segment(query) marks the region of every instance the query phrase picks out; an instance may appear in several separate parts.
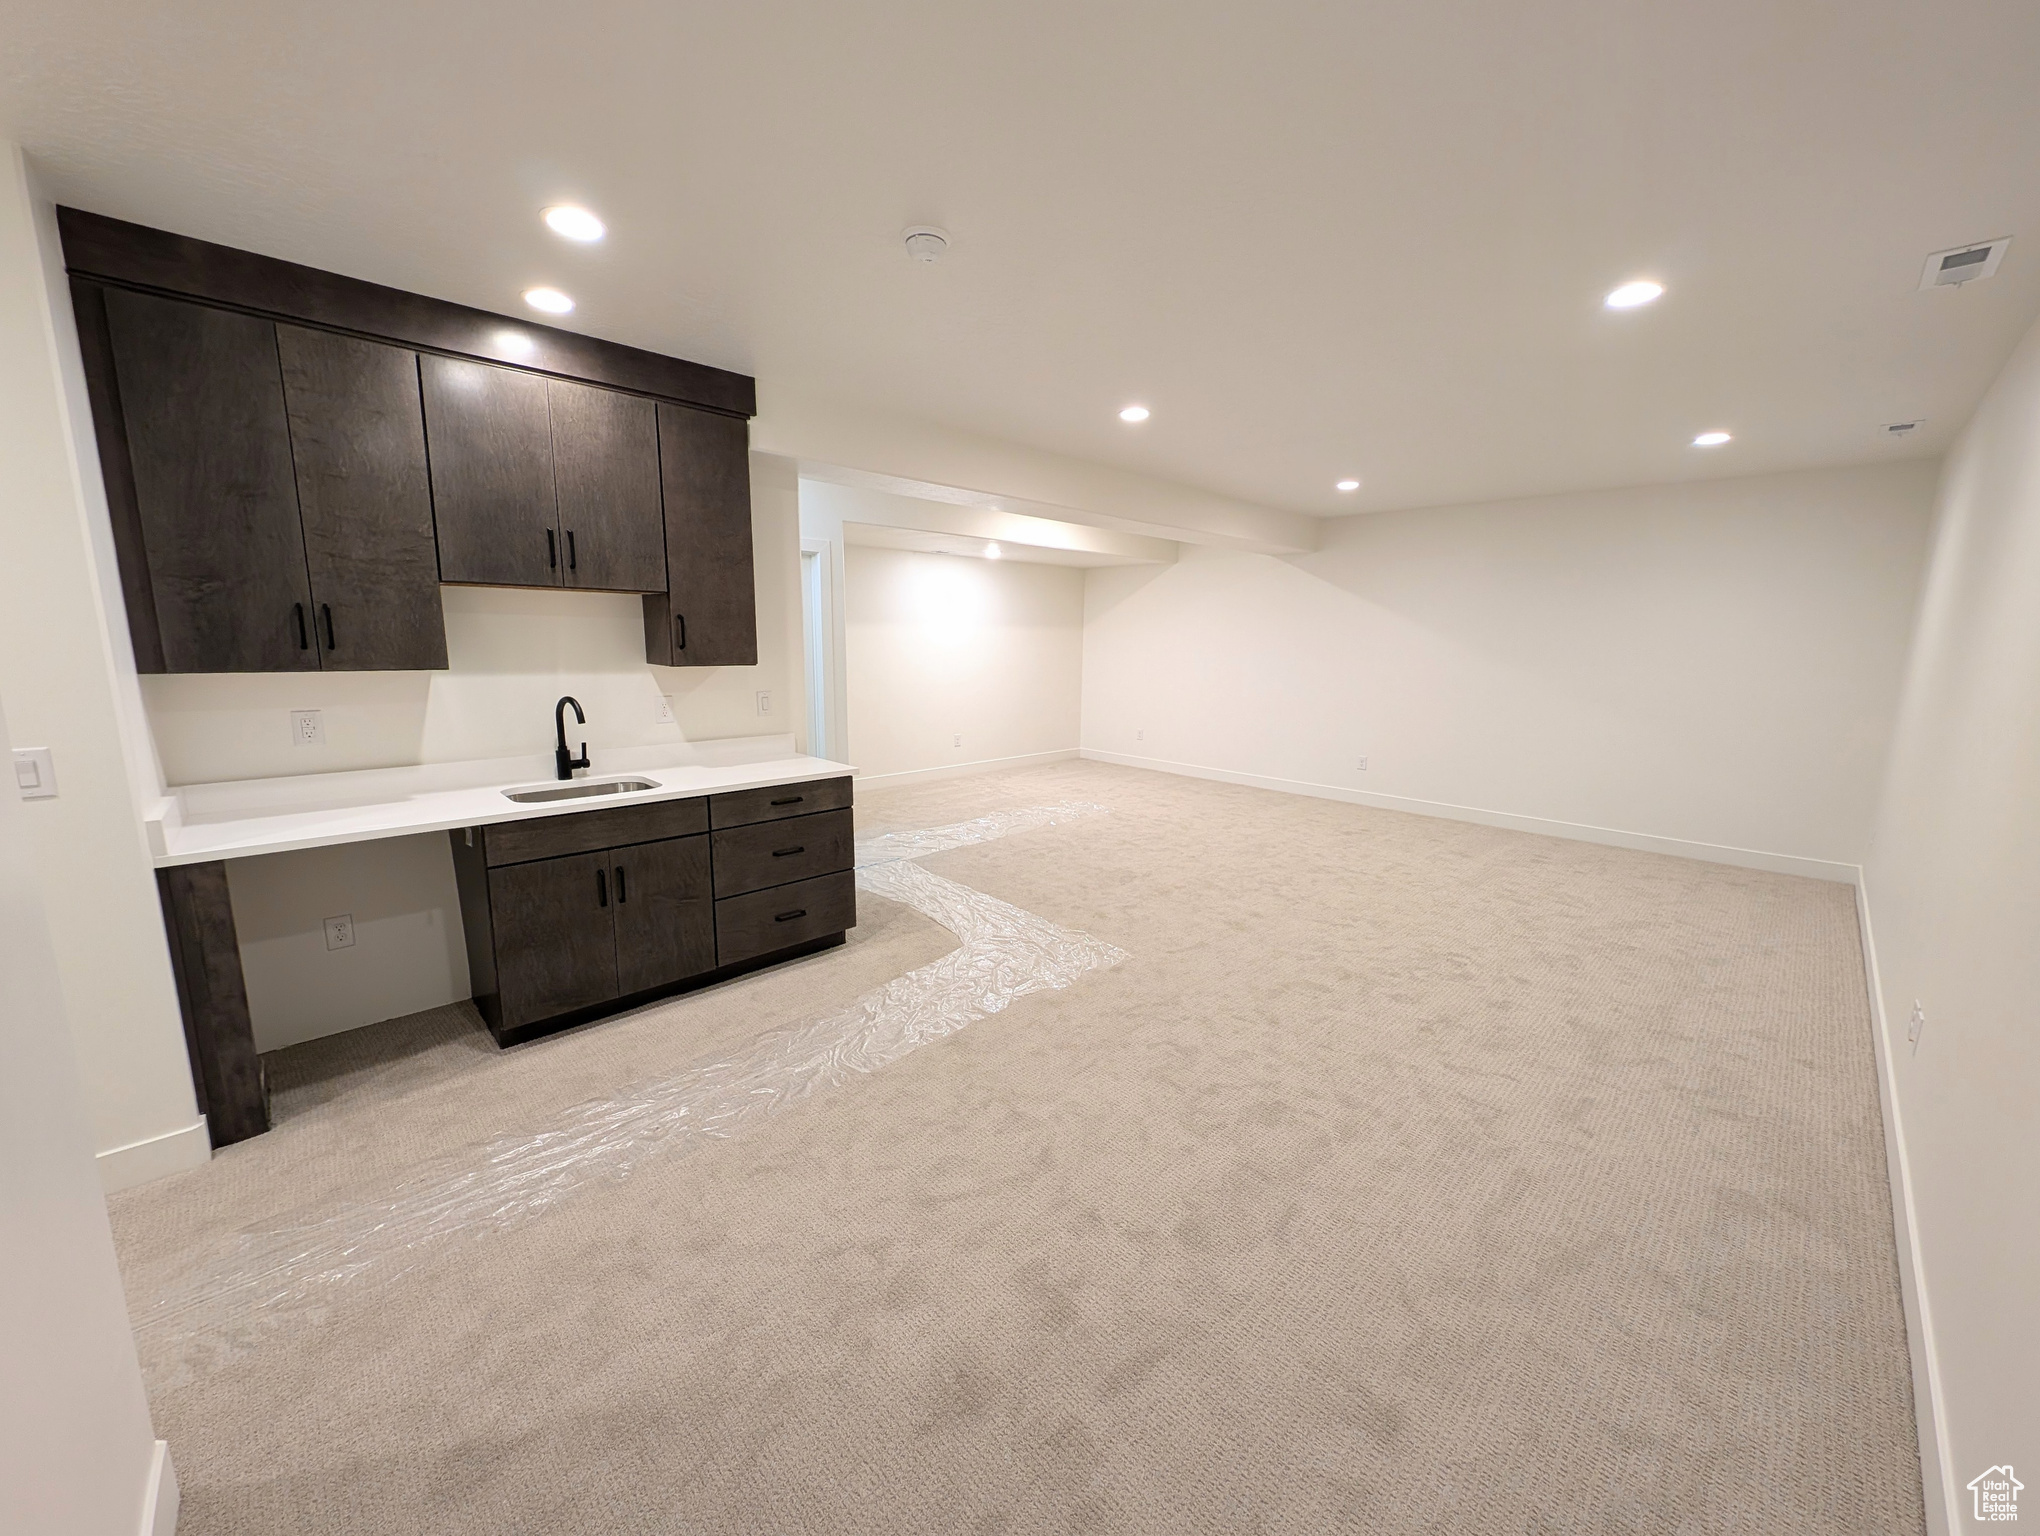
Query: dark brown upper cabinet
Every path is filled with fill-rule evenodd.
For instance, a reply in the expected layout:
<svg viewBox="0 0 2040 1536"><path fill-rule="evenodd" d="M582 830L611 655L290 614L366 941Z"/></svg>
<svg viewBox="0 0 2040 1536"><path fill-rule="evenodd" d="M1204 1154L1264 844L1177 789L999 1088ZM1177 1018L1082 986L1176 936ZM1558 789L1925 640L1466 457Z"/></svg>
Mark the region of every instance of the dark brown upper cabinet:
<svg viewBox="0 0 2040 1536"><path fill-rule="evenodd" d="M654 402L614 391L473 362L428 356L421 361L441 580L459 583L573 587L643 593L665 585L665 539L660 502L658 438Z"/></svg>
<svg viewBox="0 0 2040 1536"><path fill-rule="evenodd" d="M312 639L325 670L430 670L448 666L416 355L406 349L283 324L276 329L306 558L315 610Z"/></svg>
<svg viewBox="0 0 2040 1536"><path fill-rule="evenodd" d="M654 401L553 378L547 381L563 581L567 586L640 593L664 591L666 583L666 549L661 507L658 431Z"/></svg>
<svg viewBox="0 0 2040 1536"><path fill-rule="evenodd" d="M445 668L446 663L415 353L154 295L83 287L79 311L104 465L139 668L152 673Z"/></svg>
<svg viewBox="0 0 2040 1536"><path fill-rule="evenodd" d="M644 599L647 661L666 666L756 665L757 651L747 421L661 402L657 410L666 553L666 592Z"/></svg>
<svg viewBox="0 0 2040 1536"><path fill-rule="evenodd" d="M440 580L452 583L537 586L560 585L561 569L547 383L541 375L429 355L420 359Z"/></svg>
<svg viewBox="0 0 2040 1536"><path fill-rule="evenodd" d="M144 586L149 600L145 612L132 613L138 663L146 671L201 672L316 670L320 662L310 634L313 611L273 321L122 290L107 290L103 297L104 342L115 374L123 463L106 476L117 522L129 522L121 540L144 561ZM122 482L131 487L132 505L120 506Z"/></svg>
<svg viewBox="0 0 2040 1536"><path fill-rule="evenodd" d="M58 213L136 664L145 672L424 668L447 664L436 582L581 588L645 594L646 660L666 665L754 665L757 657L746 422L756 407L751 378L63 207Z"/></svg>

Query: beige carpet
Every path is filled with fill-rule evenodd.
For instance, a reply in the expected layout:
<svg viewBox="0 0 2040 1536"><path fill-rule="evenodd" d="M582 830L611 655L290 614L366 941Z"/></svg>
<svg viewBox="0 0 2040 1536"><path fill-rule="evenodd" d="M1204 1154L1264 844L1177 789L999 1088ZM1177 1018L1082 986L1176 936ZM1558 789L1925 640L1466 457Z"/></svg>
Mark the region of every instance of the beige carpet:
<svg viewBox="0 0 2040 1536"><path fill-rule="evenodd" d="M932 856L928 868L1130 954L700 1150L577 1190L537 1220L436 1248L183 1372L155 1371L154 1408L180 1468L186 1533L1154 1531L1555 1532L1919 1532L1924 1524L1853 896L1843 887L1075 762L864 796L859 832L926 827L1000 808L1096 800L1111 813ZM913 912L868 897L848 948L511 1053L497 1053L462 1006L273 1056L281 1127L193 1172L115 1198L115 1224L137 1311L246 1235L300 1226L606 1093L744 1045L944 954L950 936Z"/></svg>

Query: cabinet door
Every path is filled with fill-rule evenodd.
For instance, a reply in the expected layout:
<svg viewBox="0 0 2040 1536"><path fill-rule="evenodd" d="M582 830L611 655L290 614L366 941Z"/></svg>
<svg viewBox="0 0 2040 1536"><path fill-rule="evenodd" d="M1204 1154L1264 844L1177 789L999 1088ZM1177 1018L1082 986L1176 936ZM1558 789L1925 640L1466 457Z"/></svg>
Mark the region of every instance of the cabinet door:
<svg viewBox="0 0 2040 1536"><path fill-rule="evenodd" d="M708 837L697 836L611 849L619 991L630 993L674 982L709 971L715 967L715 940Z"/></svg>
<svg viewBox="0 0 2040 1536"><path fill-rule="evenodd" d="M172 673L316 670L309 630L311 604L273 322L267 320L111 288L105 294L108 329L133 472L136 506L161 635L164 669Z"/></svg>
<svg viewBox="0 0 2040 1536"><path fill-rule="evenodd" d="M444 669L447 661L416 355L406 349L279 324L277 336L314 611L314 639L327 670Z"/></svg>
<svg viewBox="0 0 2040 1536"><path fill-rule="evenodd" d="M617 954L608 851L489 869L487 885L503 1028L513 1027L603 1002L617 996Z"/></svg>
<svg viewBox="0 0 2040 1536"><path fill-rule="evenodd" d="M420 366L441 581L514 586L548 586L560 584L556 508L546 379L514 370L432 356L420 356Z"/></svg>
<svg viewBox="0 0 2040 1536"><path fill-rule="evenodd" d="M748 460L748 429L745 420L663 403L657 409L667 556L667 596L645 599L647 660L661 665L756 665L757 652Z"/></svg>
<svg viewBox="0 0 2040 1536"><path fill-rule="evenodd" d="M615 391L550 379L548 387L560 534L564 549L563 580L569 586L631 592L658 592L666 589L665 535L661 508L658 437L655 402Z"/></svg>

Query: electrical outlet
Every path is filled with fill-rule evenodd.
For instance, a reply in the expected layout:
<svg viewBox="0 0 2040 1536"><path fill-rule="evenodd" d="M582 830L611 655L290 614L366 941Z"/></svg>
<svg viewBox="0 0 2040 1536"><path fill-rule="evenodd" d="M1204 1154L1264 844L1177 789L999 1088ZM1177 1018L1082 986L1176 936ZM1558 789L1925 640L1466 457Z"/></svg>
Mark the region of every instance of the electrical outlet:
<svg viewBox="0 0 2040 1536"><path fill-rule="evenodd" d="M666 724L675 724L676 720L673 708L672 696L663 694L657 695L656 715L657 723Z"/></svg>
<svg viewBox="0 0 2040 1536"><path fill-rule="evenodd" d="M962 744L962 736L958 734L954 736L953 743L954 746L960 748Z"/></svg>
<svg viewBox="0 0 2040 1536"><path fill-rule="evenodd" d="M322 716L320 710L297 710L291 712L291 732L294 745L324 744L325 738Z"/></svg>
<svg viewBox="0 0 2040 1536"><path fill-rule="evenodd" d="M757 694L757 712L761 715L769 715L772 711L772 698L770 690L760 690Z"/></svg>
<svg viewBox="0 0 2040 1536"><path fill-rule="evenodd" d="M1363 772L1369 771L1369 758L1364 756L1357 759L1357 770Z"/></svg>
<svg viewBox="0 0 2040 1536"><path fill-rule="evenodd" d="M323 922L327 950L332 951L353 947L355 942L354 922L350 913L328 917Z"/></svg>
<svg viewBox="0 0 2040 1536"><path fill-rule="evenodd" d="M13 760L19 794L21 799L54 798L57 794L51 750L47 748L23 748L13 750Z"/></svg>
<svg viewBox="0 0 2040 1536"><path fill-rule="evenodd" d="M1137 730L1136 737L1136 741L1144 741L1145 735L1144 729Z"/></svg>
<svg viewBox="0 0 2040 1536"><path fill-rule="evenodd" d="M1907 1037L1915 1052L1924 1029L1925 1015L1921 1001L1915 998L1907 1032Z"/></svg>

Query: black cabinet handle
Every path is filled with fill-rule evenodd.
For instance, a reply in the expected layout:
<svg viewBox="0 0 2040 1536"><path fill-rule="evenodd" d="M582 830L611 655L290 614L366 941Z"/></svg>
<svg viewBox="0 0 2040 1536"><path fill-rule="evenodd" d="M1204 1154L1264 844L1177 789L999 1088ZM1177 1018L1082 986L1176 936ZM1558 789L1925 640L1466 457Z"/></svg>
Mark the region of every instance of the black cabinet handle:
<svg viewBox="0 0 2040 1536"><path fill-rule="evenodd" d="M575 533L570 529L566 534L567 549L569 558L568 565L569 570L577 570L577 563Z"/></svg>
<svg viewBox="0 0 2040 1536"><path fill-rule="evenodd" d="M618 865L615 869L615 886L617 903L621 905L627 903L626 876L624 866Z"/></svg>
<svg viewBox="0 0 2040 1536"><path fill-rule="evenodd" d="M805 852L803 845L774 851L771 856L775 858L800 854Z"/></svg>
<svg viewBox="0 0 2040 1536"><path fill-rule="evenodd" d="M302 603L293 604L300 651L309 649L309 639L306 625L305 608Z"/></svg>
<svg viewBox="0 0 2040 1536"><path fill-rule="evenodd" d="M324 621L326 632L326 648L329 652L337 649L332 612L329 604L321 604L321 613Z"/></svg>
<svg viewBox="0 0 2040 1536"><path fill-rule="evenodd" d="M549 528L547 532L548 550L548 561L549 569L557 569L557 561L556 532Z"/></svg>
<svg viewBox="0 0 2040 1536"><path fill-rule="evenodd" d="M807 915L806 909L799 909L781 914L775 918L775 922L784 922L801 918Z"/></svg>
<svg viewBox="0 0 2040 1536"><path fill-rule="evenodd" d="M802 803L804 796L797 796L793 797L772 800L769 805L776 807Z"/></svg>
<svg viewBox="0 0 2040 1536"><path fill-rule="evenodd" d="M675 614L676 644L676 650L684 650L686 646L686 630L684 614Z"/></svg>
<svg viewBox="0 0 2040 1536"><path fill-rule="evenodd" d="M601 867L596 870L598 894L598 905L605 908L608 906L607 871Z"/></svg>

